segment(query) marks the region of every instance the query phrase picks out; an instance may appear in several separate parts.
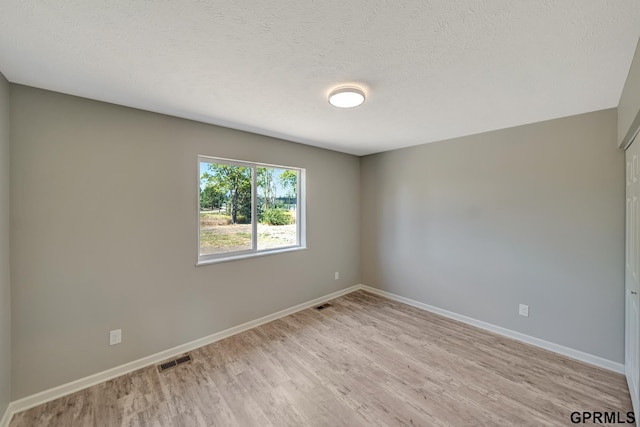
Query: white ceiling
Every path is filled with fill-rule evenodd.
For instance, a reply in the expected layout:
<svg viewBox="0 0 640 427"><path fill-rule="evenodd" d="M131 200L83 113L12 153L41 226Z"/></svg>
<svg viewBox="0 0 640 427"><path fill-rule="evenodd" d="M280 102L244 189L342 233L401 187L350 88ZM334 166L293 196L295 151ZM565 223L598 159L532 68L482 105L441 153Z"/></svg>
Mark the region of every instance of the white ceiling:
<svg viewBox="0 0 640 427"><path fill-rule="evenodd" d="M360 155L613 107L617 106L640 33L640 0L463 0L393 0L271 0L182 1L106 0L0 0L0 70L13 82L221 125ZM339 110L329 105L326 98L332 87L351 81L363 84L368 101L353 110Z"/></svg>

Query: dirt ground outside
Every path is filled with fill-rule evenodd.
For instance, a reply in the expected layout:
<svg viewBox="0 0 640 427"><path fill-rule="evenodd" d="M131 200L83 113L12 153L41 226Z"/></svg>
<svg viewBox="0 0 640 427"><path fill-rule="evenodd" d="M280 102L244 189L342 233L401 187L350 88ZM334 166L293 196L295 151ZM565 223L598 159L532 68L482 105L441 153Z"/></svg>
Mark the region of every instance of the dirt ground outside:
<svg viewBox="0 0 640 427"><path fill-rule="evenodd" d="M251 249L251 242L252 224L224 224L211 223L211 221L201 221L200 236L200 255L216 254ZM259 250L281 247L291 246L296 244L296 224L274 226L259 223L257 227L258 237L257 241Z"/></svg>

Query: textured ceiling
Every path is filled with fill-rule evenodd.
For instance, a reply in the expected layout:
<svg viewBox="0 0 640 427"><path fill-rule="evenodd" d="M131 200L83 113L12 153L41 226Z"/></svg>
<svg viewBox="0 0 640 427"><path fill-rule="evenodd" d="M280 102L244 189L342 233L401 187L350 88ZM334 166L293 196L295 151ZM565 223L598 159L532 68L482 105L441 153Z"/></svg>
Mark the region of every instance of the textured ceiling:
<svg viewBox="0 0 640 427"><path fill-rule="evenodd" d="M499 0L434 1L334 0L228 0L224 1L60 0L0 0L0 70L12 82L231 127L356 154L366 154L617 106L640 32L640 2L636 0L549 0L527 1ZM368 100L358 108L343 111L329 106L326 96L334 86L350 82L362 83Z"/></svg>

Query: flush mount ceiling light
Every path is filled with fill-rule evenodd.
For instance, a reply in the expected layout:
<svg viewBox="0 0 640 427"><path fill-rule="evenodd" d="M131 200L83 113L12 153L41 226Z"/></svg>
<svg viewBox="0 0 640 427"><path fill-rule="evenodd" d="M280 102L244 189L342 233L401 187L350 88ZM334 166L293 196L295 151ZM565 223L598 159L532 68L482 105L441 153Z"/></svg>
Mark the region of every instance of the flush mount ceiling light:
<svg viewBox="0 0 640 427"><path fill-rule="evenodd" d="M365 101L365 97L364 93L361 89L354 87L342 87L334 90L330 93L329 98L329 103L334 106L340 108L351 108L356 107L360 105Z"/></svg>

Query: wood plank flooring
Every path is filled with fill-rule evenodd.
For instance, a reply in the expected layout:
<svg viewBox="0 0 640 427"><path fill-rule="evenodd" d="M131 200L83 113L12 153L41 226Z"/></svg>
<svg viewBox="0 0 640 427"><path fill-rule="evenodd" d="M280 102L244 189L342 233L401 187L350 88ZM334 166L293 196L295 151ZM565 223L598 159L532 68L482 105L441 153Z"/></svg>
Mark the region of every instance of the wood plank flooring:
<svg viewBox="0 0 640 427"><path fill-rule="evenodd" d="M193 361L161 373L153 366L106 382L15 415L9 427L62 426L401 426L550 426L573 425L570 416L573 411L619 411L624 420L631 403L623 376L359 290L332 301L333 306L321 311L308 309L193 351Z"/></svg>

